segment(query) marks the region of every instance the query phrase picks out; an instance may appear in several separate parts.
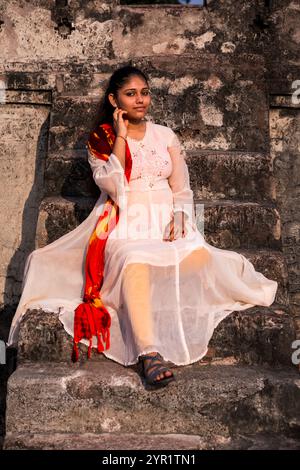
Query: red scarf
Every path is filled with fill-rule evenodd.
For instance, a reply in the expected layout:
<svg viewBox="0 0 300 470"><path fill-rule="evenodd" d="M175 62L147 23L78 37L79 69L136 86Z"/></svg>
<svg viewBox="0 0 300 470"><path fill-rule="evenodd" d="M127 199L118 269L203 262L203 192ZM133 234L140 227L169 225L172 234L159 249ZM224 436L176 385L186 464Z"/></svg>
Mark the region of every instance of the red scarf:
<svg viewBox="0 0 300 470"><path fill-rule="evenodd" d="M79 359L78 346L78 342L83 338L89 339L89 344L87 358L91 357L92 339L93 335L97 336L97 350L100 354L104 349L101 337L105 345L106 351L110 346L110 334L111 318L109 313L102 302L100 296L100 290L103 283L104 259L104 251L106 242L109 235L118 222L119 218L119 207L108 194L108 196L102 212L90 237L85 262L85 285L83 301L75 310L74 323L74 336L72 356L72 361L75 362ZM110 155L113 147L116 136L113 126L107 123L99 125L97 129L89 134L88 145L89 150L94 157L103 160L108 161ZM132 164L130 151L126 141L125 166L125 173L128 183L130 179Z"/></svg>

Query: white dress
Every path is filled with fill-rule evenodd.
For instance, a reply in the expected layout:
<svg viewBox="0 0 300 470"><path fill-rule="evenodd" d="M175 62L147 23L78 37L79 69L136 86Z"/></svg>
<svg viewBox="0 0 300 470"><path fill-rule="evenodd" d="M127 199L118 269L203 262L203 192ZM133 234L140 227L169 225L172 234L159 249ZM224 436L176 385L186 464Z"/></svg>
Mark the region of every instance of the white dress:
<svg viewBox="0 0 300 470"><path fill-rule="evenodd" d="M101 190L101 194L88 218L75 229L47 246L34 250L26 260L20 301L11 325L7 346L16 345L21 317L28 308L42 308L46 311L59 312L59 318L68 334L73 336L74 310L82 301L84 289L84 262L89 238L103 209L108 193L119 206L119 222L108 237L105 248L104 280L101 290L101 298L111 316L110 348L102 353L107 357L125 366L137 363L139 355L152 351L159 351L164 359L178 365L187 365L199 360L207 353L209 342L218 323L232 312L247 309L256 305L269 306L274 302L278 284L255 270L253 264L241 254L231 251L220 249L208 244L196 225L195 208L184 151L176 134L169 127L146 121L146 133L142 140L127 139L132 158L131 178L128 183L118 158L112 153L108 161L97 159L88 151L88 158L95 182ZM175 225L175 241L164 241L167 226L173 214L182 210L186 215L186 236L180 237ZM93 337L93 347L97 348L97 338ZM88 345L88 340L82 339L82 343Z"/></svg>

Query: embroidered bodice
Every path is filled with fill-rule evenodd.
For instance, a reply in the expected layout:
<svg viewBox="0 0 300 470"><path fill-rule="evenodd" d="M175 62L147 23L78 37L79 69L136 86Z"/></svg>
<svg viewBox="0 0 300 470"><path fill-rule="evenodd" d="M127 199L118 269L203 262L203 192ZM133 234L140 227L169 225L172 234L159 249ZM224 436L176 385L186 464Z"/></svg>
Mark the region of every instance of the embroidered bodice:
<svg viewBox="0 0 300 470"><path fill-rule="evenodd" d="M132 158L132 168L131 172L130 183L138 179L142 179L145 185L145 189L153 187L155 182L162 179L166 179L171 175L172 169L172 163L169 152L163 149L158 149L157 144L149 139L136 140L129 137L127 139Z"/></svg>
<svg viewBox="0 0 300 470"><path fill-rule="evenodd" d="M152 122L146 121L146 132L143 139L136 140L128 136L127 138L132 160L132 167L131 171L130 182L138 179L142 179L145 185L145 189L148 187L153 187L155 182L162 179L167 179L172 172L172 161L169 153L165 147L156 139L151 138L150 128Z"/></svg>

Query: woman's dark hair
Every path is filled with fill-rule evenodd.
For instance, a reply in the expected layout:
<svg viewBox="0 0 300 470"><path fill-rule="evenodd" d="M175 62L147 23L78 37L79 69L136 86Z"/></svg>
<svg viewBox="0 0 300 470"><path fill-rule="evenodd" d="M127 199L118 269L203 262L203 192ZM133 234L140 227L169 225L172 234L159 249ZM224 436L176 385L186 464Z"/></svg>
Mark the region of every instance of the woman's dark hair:
<svg viewBox="0 0 300 470"><path fill-rule="evenodd" d="M108 98L109 93L113 93L116 98L119 89L123 87L129 80L132 76L137 75L141 77L148 85L148 78L145 73L136 67L129 65L122 67L115 70L111 76L104 96L101 102L97 120L97 126L103 123L113 123L113 113L115 109L111 104Z"/></svg>

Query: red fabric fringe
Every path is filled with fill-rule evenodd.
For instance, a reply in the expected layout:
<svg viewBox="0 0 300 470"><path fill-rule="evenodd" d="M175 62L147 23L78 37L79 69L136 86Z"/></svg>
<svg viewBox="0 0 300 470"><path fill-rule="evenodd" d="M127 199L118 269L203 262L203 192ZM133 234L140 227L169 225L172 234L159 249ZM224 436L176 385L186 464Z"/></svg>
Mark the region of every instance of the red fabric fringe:
<svg viewBox="0 0 300 470"><path fill-rule="evenodd" d="M109 313L104 306L97 308L90 303L83 302L75 309L74 326L74 338L72 356L72 361L75 362L79 359L78 343L81 339L85 338L89 340L89 345L87 355L88 360L91 356L92 342L92 336L97 336L97 350L100 354L104 349L103 343L105 343L105 349L109 349L110 345L110 334L111 318Z"/></svg>

